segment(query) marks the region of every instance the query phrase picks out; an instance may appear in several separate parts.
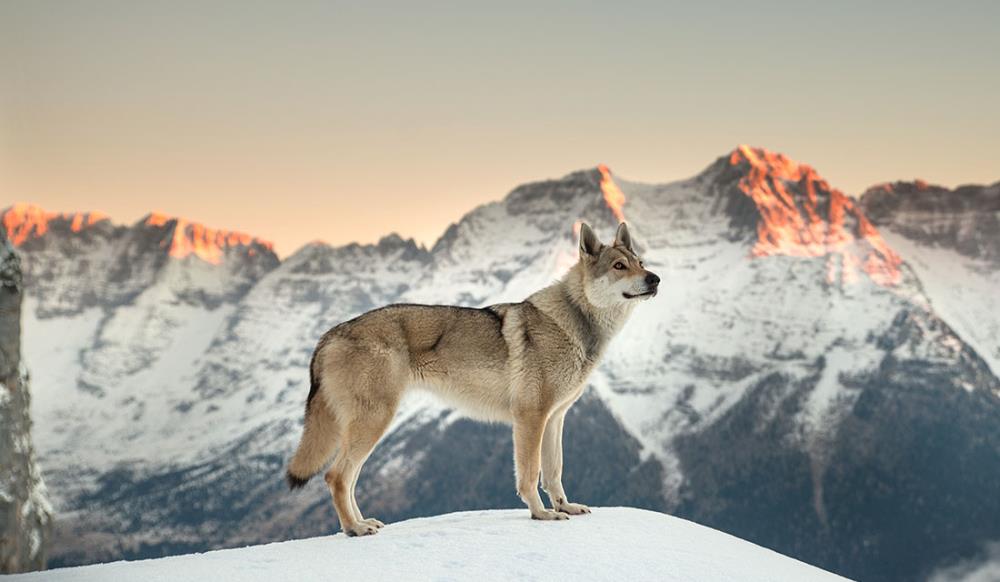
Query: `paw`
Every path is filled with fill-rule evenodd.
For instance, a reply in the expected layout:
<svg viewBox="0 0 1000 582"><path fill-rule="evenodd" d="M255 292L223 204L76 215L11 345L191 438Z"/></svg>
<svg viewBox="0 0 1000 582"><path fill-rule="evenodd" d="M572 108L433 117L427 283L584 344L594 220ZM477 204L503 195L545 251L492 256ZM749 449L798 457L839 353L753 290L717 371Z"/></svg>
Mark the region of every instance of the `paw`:
<svg viewBox="0 0 1000 582"><path fill-rule="evenodd" d="M368 523L365 521L358 522L351 526L342 529L347 536L352 537L372 535L378 532L378 527Z"/></svg>
<svg viewBox="0 0 1000 582"><path fill-rule="evenodd" d="M566 514L575 515L589 514L591 511L589 507L582 504L566 502L562 502L555 506L555 510Z"/></svg>
<svg viewBox="0 0 1000 582"><path fill-rule="evenodd" d="M569 518L567 514L556 511L552 511L544 509L537 512L532 512L531 517L536 520L543 520L547 521L552 520L566 520Z"/></svg>
<svg viewBox="0 0 1000 582"><path fill-rule="evenodd" d="M385 524L379 520L374 518L367 518L362 520L361 519L361 523L373 526L379 529L384 528Z"/></svg>

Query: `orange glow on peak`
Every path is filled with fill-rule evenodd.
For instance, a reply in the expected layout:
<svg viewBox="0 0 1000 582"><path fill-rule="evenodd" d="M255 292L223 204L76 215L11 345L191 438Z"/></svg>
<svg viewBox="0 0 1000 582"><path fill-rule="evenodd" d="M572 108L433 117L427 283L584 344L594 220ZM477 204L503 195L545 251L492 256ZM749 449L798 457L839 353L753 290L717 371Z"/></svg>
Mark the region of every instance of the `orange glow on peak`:
<svg viewBox="0 0 1000 582"><path fill-rule="evenodd" d="M162 226L166 224L171 218L161 213L157 212L153 212L147 216L144 224L148 226Z"/></svg>
<svg viewBox="0 0 1000 582"><path fill-rule="evenodd" d="M762 148L753 148L744 144L739 146L730 154L730 165L737 165L745 161L751 166L752 171L777 177L784 180L799 180L804 173L814 173L811 167L797 162L780 153L771 152Z"/></svg>
<svg viewBox="0 0 1000 582"><path fill-rule="evenodd" d="M606 203L620 223L625 221L623 209L627 198L614 181L610 169L604 164L599 164L598 169L602 175L600 185Z"/></svg>
<svg viewBox="0 0 1000 582"><path fill-rule="evenodd" d="M181 260L192 255L210 264L222 264L227 250L246 248L249 256L256 256L257 252L253 247L257 245L272 251L273 247L272 243L257 239L246 233L209 228L202 224L175 217L171 217L159 212L149 214L142 224L156 228L169 228L173 228L169 241L164 241L164 246L168 246L168 255Z"/></svg>
<svg viewBox="0 0 1000 582"><path fill-rule="evenodd" d="M273 253L273 244L240 232L212 229L199 224L155 212L148 215L141 223L148 227L173 229L168 240L163 243L171 257L182 258L193 255L211 264L221 264L228 249L245 249L249 256L256 256L260 251L259 246ZM0 214L0 223L13 245L20 246L28 240L42 237L51 231L54 226L77 233L109 219L105 214L98 212L53 213L31 204L17 203Z"/></svg>
<svg viewBox="0 0 1000 582"><path fill-rule="evenodd" d="M14 246L19 246L30 237L37 237L43 235L48 229L48 222L54 215L36 206L23 203L17 203L3 213L3 226L7 236Z"/></svg>
<svg viewBox="0 0 1000 582"><path fill-rule="evenodd" d="M95 212L56 213L47 211L35 205L24 203L16 203L2 213L2 224L7 236L14 246L19 246L28 240L43 236L50 230L52 221L63 221L69 223L69 227L72 232L79 232L108 218L104 213Z"/></svg>
<svg viewBox="0 0 1000 582"><path fill-rule="evenodd" d="M86 213L73 213L71 221L71 230L74 232L79 232L86 227L91 226L110 217L100 212L88 212Z"/></svg>
<svg viewBox="0 0 1000 582"><path fill-rule="evenodd" d="M901 259L884 241L877 230L860 211L851 199L829 185L812 167L797 162L779 153L773 153L763 149L740 145L729 156L730 166L746 166L746 170L737 187L756 204L760 217L757 226L757 240L751 252L754 257L781 255L804 257L828 256L827 279L831 284L839 280L848 284L858 281L858 270L862 270L875 282L881 285L896 285L901 279Z"/></svg>

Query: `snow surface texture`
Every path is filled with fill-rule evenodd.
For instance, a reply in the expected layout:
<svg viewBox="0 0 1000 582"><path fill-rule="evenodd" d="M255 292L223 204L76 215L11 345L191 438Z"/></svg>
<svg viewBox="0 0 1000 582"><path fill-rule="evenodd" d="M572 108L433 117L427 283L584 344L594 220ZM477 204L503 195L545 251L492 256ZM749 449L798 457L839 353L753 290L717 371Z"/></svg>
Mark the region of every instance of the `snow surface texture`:
<svg viewBox="0 0 1000 582"><path fill-rule="evenodd" d="M840 577L721 532L670 516L631 508L596 508L593 514L563 522L539 522L528 519L522 510L501 510L457 513L390 524L380 535L356 539L340 535L152 560L95 565L10 577L12 581L44 580L78 582L114 580L173 581L184 580L247 581L293 580L297 582L362 578L377 580L622 580L753 582L846 580Z"/></svg>

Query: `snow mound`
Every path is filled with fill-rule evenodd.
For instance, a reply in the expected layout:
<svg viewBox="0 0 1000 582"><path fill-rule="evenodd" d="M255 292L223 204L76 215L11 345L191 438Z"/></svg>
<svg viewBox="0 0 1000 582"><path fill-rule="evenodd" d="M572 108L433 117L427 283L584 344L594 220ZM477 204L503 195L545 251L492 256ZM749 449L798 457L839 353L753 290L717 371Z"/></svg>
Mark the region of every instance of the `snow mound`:
<svg viewBox="0 0 1000 582"><path fill-rule="evenodd" d="M840 577L727 534L668 515L631 508L597 508L593 514L559 522L539 522L528 519L526 510L498 510L456 513L390 524L374 537L348 538L343 534L250 547L140 561L92 565L10 577L9 580L101 581L106 580L176 580L255 581L288 580L298 582L366 577L383 580L611 580L631 579L669 581L770 581L845 580Z"/></svg>

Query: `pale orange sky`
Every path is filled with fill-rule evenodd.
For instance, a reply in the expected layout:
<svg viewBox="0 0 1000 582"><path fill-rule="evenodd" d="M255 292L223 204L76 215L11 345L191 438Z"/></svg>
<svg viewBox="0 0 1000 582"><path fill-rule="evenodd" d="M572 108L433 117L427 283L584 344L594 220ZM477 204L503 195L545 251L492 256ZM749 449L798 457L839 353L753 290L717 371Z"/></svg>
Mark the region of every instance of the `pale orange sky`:
<svg viewBox="0 0 1000 582"><path fill-rule="evenodd" d="M392 231L431 244L449 224L477 205L501 197L518 184L604 163L624 179L659 182L689 177L740 142L777 150L816 167L833 185L853 194L879 181L920 177L943 185L1000 180L1000 42L1000 3L860 2L812 3L738 3L710 6L692 3L492 2L353 3L337 2L46 2L7 0L0 7L0 206L27 200L52 210L101 210L126 223L153 209L270 239L284 256L310 240L371 242Z"/></svg>

